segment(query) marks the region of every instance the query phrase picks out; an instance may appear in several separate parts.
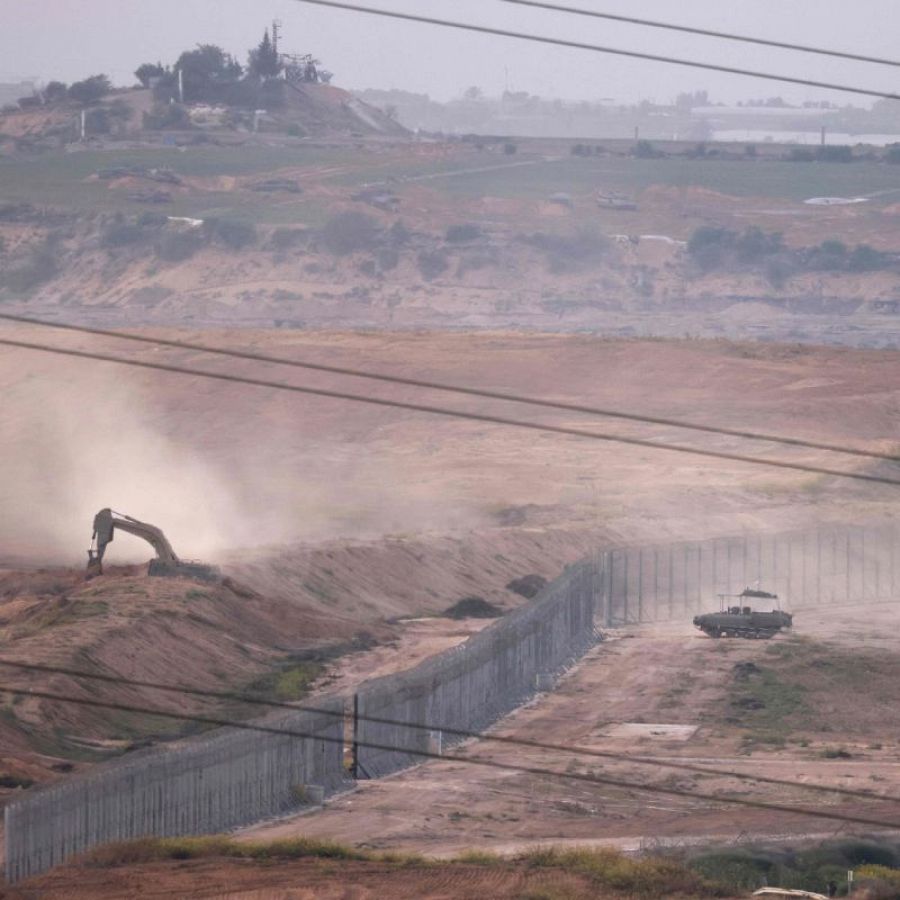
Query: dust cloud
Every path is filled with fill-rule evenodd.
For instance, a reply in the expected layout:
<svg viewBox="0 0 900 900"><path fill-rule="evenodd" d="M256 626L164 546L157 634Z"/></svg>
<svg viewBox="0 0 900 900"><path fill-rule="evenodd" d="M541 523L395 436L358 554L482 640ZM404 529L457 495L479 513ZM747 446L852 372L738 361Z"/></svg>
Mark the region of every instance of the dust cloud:
<svg viewBox="0 0 900 900"><path fill-rule="evenodd" d="M14 352L0 360L0 384L4 384L0 440L0 561L71 565L85 562L94 513L105 506L162 528L180 557L220 562L231 550L287 543L469 528L484 521L462 503L445 496L438 509L430 486L410 478L401 460L372 452L362 443L304 435L293 417L284 422L256 414L248 397L234 406L221 394L230 388L186 381L181 393L157 390L158 376ZM143 562L152 552L143 540L119 532L106 555L110 563Z"/></svg>

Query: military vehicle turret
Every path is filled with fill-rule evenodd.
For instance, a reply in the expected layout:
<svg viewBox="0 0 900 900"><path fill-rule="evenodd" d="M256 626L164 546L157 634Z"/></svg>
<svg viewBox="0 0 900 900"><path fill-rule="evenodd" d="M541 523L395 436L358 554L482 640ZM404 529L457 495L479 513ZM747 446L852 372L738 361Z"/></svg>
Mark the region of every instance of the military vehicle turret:
<svg viewBox="0 0 900 900"><path fill-rule="evenodd" d="M744 604L749 600L778 600L777 595L761 590L747 588L735 598L741 600L742 605L723 608L720 612L694 616L693 624L712 638L733 637L753 639L770 639L782 629L792 627L792 615L779 609L768 611L754 611L752 607ZM721 595L723 600L729 595Z"/></svg>

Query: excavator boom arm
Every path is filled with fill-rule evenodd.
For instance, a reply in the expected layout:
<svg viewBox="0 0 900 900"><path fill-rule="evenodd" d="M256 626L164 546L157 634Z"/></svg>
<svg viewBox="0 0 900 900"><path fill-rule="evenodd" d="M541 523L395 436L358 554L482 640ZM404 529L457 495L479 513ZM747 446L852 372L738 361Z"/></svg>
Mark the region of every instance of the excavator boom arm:
<svg viewBox="0 0 900 900"><path fill-rule="evenodd" d="M179 561L171 545L160 528L118 513L107 508L100 511L94 518L92 542L97 546L89 552L91 563L99 565L102 561L107 545L113 540L115 531L118 529L142 538L152 545L160 562L169 565L177 565Z"/></svg>

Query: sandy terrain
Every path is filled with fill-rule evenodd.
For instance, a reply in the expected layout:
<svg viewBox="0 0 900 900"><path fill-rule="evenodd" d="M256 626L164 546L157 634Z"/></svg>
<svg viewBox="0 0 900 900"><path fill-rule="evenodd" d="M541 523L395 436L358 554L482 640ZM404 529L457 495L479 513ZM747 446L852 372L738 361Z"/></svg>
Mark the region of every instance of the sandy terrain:
<svg viewBox="0 0 900 900"><path fill-rule="evenodd" d="M383 628L387 619L440 612L464 596L478 595L507 608L520 600L505 585L526 573L554 577L562 566L609 542L665 540L890 515L896 505L885 491L807 476L460 421L126 370L6 349L0 358L3 405L0 545L6 559L48 564L72 561L75 571L51 573L46 584L7 580L0 614L10 654L60 663L83 659L124 675L153 678L174 658L190 658L202 685L243 688L265 668L301 650ZM898 441L895 357L875 352L702 343L615 342L586 337L491 335L377 335L238 332L203 336L211 343L253 347L262 351L605 405L887 449ZM125 574L85 586L78 577L94 511L106 504L163 526L180 555L217 562L252 594L209 597L193 586ZM341 388L580 425L587 417L530 411L512 404L457 400L432 393L279 372L259 363L204 361L196 354L138 348L136 358L183 363ZM147 545L121 534L109 549L109 564L147 560ZM604 423L602 427L662 440L676 436L671 429ZM782 458L841 464L824 452L778 450ZM53 336L63 346L125 349L113 343ZM677 436L685 442L736 450L736 440ZM99 719L88 720L83 731L96 740ZM48 717L75 726L71 712ZM30 339L33 329L10 330Z"/></svg>
<svg viewBox="0 0 900 900"><path fill-rule="evenodd" d="M647 626L614 633L565 678L555 693L541 696L490 732L504 737L553 742L559 749L541 750L481 741L466 744L454 755L551 770L564 777L540 776L483 768L460 761L431 762L376 782L362 782L355 792L332 800L321 813L246 829L241 836L254 839L303 835L334 838L363 847L401 849L448 857L471 845L507 853L542 844L606 844L633 851L658 840L678 844L743 841L867 830L806 815L737 808L718 802L717 797L730 795L802 808L868 816L900 830L900 757L896 742L899 694L893 679L900 668L900 640L893 631L894 611L883 607L806 610L796 617L794 632L771 643L710 640L686 625ZM787 737L780 743L766 743L752 716L734 705L736 665L750 663L775 669L789 686L797 679L806 705L785 716L770 698L772 714ZM710 795L709 801L566 781L564 773L586 773L653 786L691 790ZM635 763L637 757L782 779L795 787L776 786ZM873 793L872 801L805 792L803 784L830 785ZM789 678L779 663L806 648L813 653L813 668ZM839 690L828 664L853 659ZM614 728L623 723L691 726L685 729ZM579 756L578 749L620 753L621 760ZM828 757L838 747L847 755Z"/></svg>
<svg viewBox="0 0 900 900"><path fill-rule="evenodd" d="M386 621L436 612L474 594L508 607L520 601L505 588L510 579L534 572L552 578L563 565L608 542L665 540L890 515L897 505L887 491L824 479L420 415L128 370L6 349L0 356L0 454L6 463L0 489L0 545L7 563L54 566L50 573L8 574L0 614L7 650L34 660L85 663L113 673L168 680L175 659L181 673L203 687L242 688L312 646L350 640L363 629L383 641L371 654L351 656L320 687L345 687L464 638L465 627ZM471 384L884 449L897 444L897 363L892 353L693 342L609 341L587 336L488 334L373 334L236 331L203 334L205 342ZM693 836L772 829L772 817L674 799L652 804L627 792L578 788L512 775L475 776L459 763L444 762L363 787L295 827L354 841L448 852L477 843L509 848L546 840L608 840L632 847L645 835ZM608 642L564 684L559 694L503 724L512 733L635 752L636 743L599 733L605 726L638 720L702 725L695 738L659 748L660 754L707 757L750 768L760 756L742 757L739 727L699 719L722 698L733 663L766 649L753 644L715 655L711 643L677 628ZM86 585L79 578L93 513L105 504L163 526L180 555L221 563L237 585L253 586L250 596L228 590L200 597L194 584L149 579L138 570L120 570ZM26 700L4 720L4 769L39 781L61 777L59 737L112 745L164 733L160 722L114 720ZM262 364L205 360L201 356L10 328L16 336L246 374L580 425L587 418L278 371ZM661 684L680 675L697 681L675 716L660 696ZM817 759L813 742L806 757L811 778L860 771L862 763ZM148 547L123 535L110 547L110 566L147 560ZM596 427L658 439L676 437L670 429L604 423ZM866 752L865 761L892 785L894 761L887 750ZM759 448L772 456L838 465L827 453ZM777 820L783 831L818 832L821 824L797 815ZM742 450L735 440L677 436L700 445ZM767 770L791 772L790 756L765 753ZM34 740L38 723L56 726L51 747ZM725 779L700 779L720 791L744 788ZM570 760L537 754L534 761L566 768ZM127 691L128 700L157 700L150 693ZM638 779L666 778L627 766ZM503 757L487 746L468 751ZM868 742L889 742L871 730Z"/></svg>

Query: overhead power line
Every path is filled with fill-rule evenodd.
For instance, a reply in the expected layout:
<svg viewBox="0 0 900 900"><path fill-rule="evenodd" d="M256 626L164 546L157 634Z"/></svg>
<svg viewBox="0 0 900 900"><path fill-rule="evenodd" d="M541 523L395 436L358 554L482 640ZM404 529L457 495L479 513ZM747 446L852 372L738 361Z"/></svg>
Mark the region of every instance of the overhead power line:
<svg viewBox="0 0 900 900"><path fill-rule="evenodd" d="M712 768L666 760L662 760L571 745L563 745L446 727L440 723L416 723L369 715L355 714L358 720L374 724L408 728L414 731L429 731L440 730L443 734L465 739L476 739L491 743L604 759L700 774L802 789L818 793L839 795L859 799L900 803L900 798L862 790L784 780L765 776ZM0 658L0 666L23 671L60 675L112 684L149 689L185 696L191 696L225 702L237 702L269 708L344 718L343 712L305 704L278 701L235 693L185 687L49 665L32 664Z"/></svg>
<svg viewBox="0 0 900 900"><path fill-rule="evenodd" d="M886 476L844 471L800 463L759 458L730 452L699 449L689 446L567 427L533 422L492 415L458 411L443 407L380 398L352 393L308 387L178 366L127 359L111 355L49 346L32 342L0 339L0 345L70 357L111 363L148 370L199 377L308 395L357 402L384 407L431 414L460 419L527 429L533 431L580 437L596 440L736 462L900 487L900 480Z"/></svg>
<svg viewBox="0 0 900 900"><path fill-rule="evenodd" d="M324 7L432 25L483 34L516 39L649 61L658 62L805 86L894 100L900 100L900 95L876 90L773 73L746 69L607 46L456 21L391 10L380 9L334 0L295 0L300 2Z"/></svg>
<svg viewBox="0 0 900 900"><path fill-rule="evenodd" d="M0 313L0 320L65 330L106 337L271 364L288 366L301 369L470 396L525 404L562 411L580 413L656 425L838 453L854 456L900 462L900 457L893 454L752 431L728 428L669 418L643 415L504 392L420 379L385 374L348 367L342 367L241 350L237 350L107 329L63 323L57 323L25 316Z"/></svg>
<svg viewBox="0 0 900 900"><path fill-rule="evenodd" d="M434 759L544 777L551 777L583 783L693 799L716 803L884 828L895 829L900 828L900 822L829 811L819 808L814 809L727 795L719 796L688 789L650 785L628 780L593 774L556 771L542 767L500 762L484 758L414 749L364 740L356 740L356 746L389 752L401 752L424 759ZM43 691L17 689L0 684L0 692L14 695L143 715L152 715L188 722L305 739L313 739L344 746L344 738L277 727L254 722L243 722L127 704L83 698Z"/></svg>
<svg viewBox="0 0 900 900"><path fill-rule="evenodd" d="M302 386L165 364L128 359L107 354L60 348L31 342L0 339L0 345L151 370L180 374L334 399L346 400L380 406L462 419L522 428L549 433L562 434L659 450L664 450L712 458L884 484L900 486L900 480L883 476L837 470L800 463L765 459L723 451L705 450L688 446L554 425L544 424L486 414L459 411L437 406L400 401L344 392Z"/></svg>
<svg viewBox="0 0 900 900"><path fill-rule="evenodd" d="M861 62L900 67L900 60L877 57L850 52L755 37L744 35L633 17L594 10L555 4L538 0L500 0L510 4L612 21L740 42L776 48L803 52Z"/></svg>

